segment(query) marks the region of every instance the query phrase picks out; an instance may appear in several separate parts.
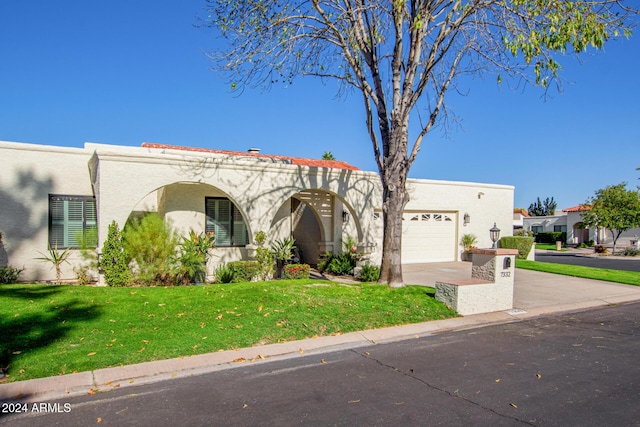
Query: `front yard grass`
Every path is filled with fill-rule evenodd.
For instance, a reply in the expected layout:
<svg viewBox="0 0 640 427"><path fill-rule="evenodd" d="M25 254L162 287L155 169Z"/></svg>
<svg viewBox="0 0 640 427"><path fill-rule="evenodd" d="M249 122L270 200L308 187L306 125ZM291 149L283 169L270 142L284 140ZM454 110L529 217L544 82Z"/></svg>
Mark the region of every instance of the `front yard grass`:
<svg viewBox="0 0 640 427"><path fill-rule="evenodd" d="M540 250L549 250L556 251L556 247L555 243L536 243L535 248L535 249ZM563 245L561 250L559 251L564 252L568 251L569 250Z"/></svg>
<svg viewBox="0 0 640 427"><path fill-rule="evenodd" d="M282 280L267 282L160 288L123 288L41 285L4 285L0 287L0 367L9 366L7 382L59 375L102 368L301 339L454 317L456 313L434 299L432 288L413 286L397 289L371 284L349 284L312 280Z"/></svg>
<svg viewBox="0 0 640 427"><path fill-rule="evenodd" d="M631 271L614 270L581 266L552 263L535 261L521 260L516 260L516 267L519 268L564 275L598 280L614 282L632 285L640 286L640 273Z"/></svg>

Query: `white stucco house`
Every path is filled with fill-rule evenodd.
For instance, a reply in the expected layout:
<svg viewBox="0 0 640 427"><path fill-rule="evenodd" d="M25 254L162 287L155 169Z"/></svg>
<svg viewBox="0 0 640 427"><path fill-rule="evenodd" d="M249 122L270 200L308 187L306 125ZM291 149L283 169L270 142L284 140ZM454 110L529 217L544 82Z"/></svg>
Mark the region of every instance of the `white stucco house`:
<svg viewBox="0 0 640 427"><path fill-rule="evenodd" d="M270 241L292 235L300 248L303 262L314 264L325 251L339 253L343 237L353 236L375 264L381 260L382 210L381 187L377 173L359 170L348 163L263 154L256 150L240 152L145 143L138 147L86 143L83 148L73 148L0 141L0 230L4 235L0 248L0 263L24 269L21 281L51 280L56 277L51 265L34 259L51 247L77 249L78 230L98 229L98 247L102 246L110 223L115 220L122 228L130 217L155 211L184 234L190 231L216 231L216 247L209 271L221 263L252 257L255 233L265 231ZM411 263L460 260L459 241L461 234L474 233L481 247L491 245L488 230L495 222L505 235L511 235L514 186L474 183L411 179L408 184L411 197L404 214L402 261ZM70 265L64 265L63 279L74 280L73 266L82 261L74 249Z"/></svg>
<svg viewBox="0 0 640 427"><path fill-rule="evenodd" d="M597 244L609 245L613 245L613 237L608 230L585 227L582 220L582 214L588 207L580 205L564 209L557 215L549 216L527 217L523 218L523 227L536 233L541 232L567 232L567 244L573 244L575 245L592 241ZM629 246L632 240L637 240L640 235L640 228L635 228L623 232L618 240L617 245L619 247Z"/></svg>

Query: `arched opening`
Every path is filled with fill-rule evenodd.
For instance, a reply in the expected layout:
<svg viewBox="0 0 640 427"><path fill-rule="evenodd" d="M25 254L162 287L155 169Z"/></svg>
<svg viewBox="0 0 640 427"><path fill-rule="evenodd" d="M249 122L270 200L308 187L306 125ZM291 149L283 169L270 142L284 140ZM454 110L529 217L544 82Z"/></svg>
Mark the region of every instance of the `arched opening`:
<svg viewBox="0 0 640 427"><path fill-rule="evenodd" d="M338 253L342 250L342 240L350 237L359 242L362 236L359 219L354 213L353 209L343 200L334 194L325 190L314 189L300 191L294 194L281 206L273 220L269 234L271 240L291 236L295 239L300 261L312 265L316 265L319 259L325 252Z"/></svg>
<svg viewBox="0 0 640 427"><path fill-rule="evenodd" d="M243 209L225 193L212 185L193 182L176 182L164 186L152 191L139 201L130 213L129 219L142 217L151 212L155 212L175 229L180 235L185 236L193 229L196 233L205 232L214 232L216 238L214 255L215 263L247 258L247 246L251 241L251 233Z"/></svg>

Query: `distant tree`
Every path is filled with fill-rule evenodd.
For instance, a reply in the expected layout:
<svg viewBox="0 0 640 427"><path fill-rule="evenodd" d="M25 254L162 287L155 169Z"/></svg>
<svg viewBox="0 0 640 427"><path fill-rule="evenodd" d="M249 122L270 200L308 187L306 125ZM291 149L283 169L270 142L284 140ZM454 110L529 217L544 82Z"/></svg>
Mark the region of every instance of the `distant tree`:
<svg viewBox="0 0 640 427"><path fill-rule="evenodd" d="M595 196L586 202L586 206L591 207L582 214L582 219L584 224L589 227L603 228L611 232L613 239L613 252L615 253L616 244L618 239L623 232L629 229L640 226L640 198L637 190L626 190L626 181L620 184L606 187L596 191Z"/></svg>
<svg viewBox="0 0 640 427"><path fill-rule="evenodd" d="M325 151L322 157L322 160L336 160L332 153L329 151Z"/></svg>
<svg viewBox="0 0 640 427"><path fill-rule="evenodd" d="M542 203L539 197L538 197L536 202L532 203L528 208L528 212L530 216L549 216L554 215L557 207L557 204L552 196L551 198L547 197Z"/></svg>
<svg viewBox="0 0 640 427"><path fill-rule="evenodd" d="M407 187L408 174L421 148L423 140L446 115L445 94L460 91L458 78L492 73L500 83L503 78L520 84L529 82L546 88L557 76L560 66L557 60L572 52L583 53L589 47L601 50L607 40L630 33L638 3L626 0L411 0L382 1L378 0L207 0L205 25L216 28L223 42L215 42L220 48L208 54L214 63L212 68L228 78L232 90L292 83L296 77L307 76L336 80L345 94L351 89L362 97L365 121L382 187L383 238L380 282L395 287L404 287L401 256L403 213L410 197Z"/></svg>

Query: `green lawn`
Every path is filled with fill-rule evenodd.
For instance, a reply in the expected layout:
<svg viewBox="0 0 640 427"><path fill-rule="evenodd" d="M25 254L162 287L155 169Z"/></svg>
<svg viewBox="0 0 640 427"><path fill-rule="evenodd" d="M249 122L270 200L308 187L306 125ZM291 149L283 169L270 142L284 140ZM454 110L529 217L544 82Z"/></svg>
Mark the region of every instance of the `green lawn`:
<svg viewBox="0 0 640 427"><path fill-rule="evenodd" d="M314 280L282 281L220 285L156 288L125 288L35 285L0 285L0 322L2 333L0 341L0 366L9 366L7 382L64 374L101 368L307 338L453 317L455 313L434 299L432 288L413 286L392 290L385 286L369 284L346 285Z"/></svg>
<svg viewBox="0 0 640 427"><path fill-rule="evenodd" d="M535 261L520 260L516 260L516 267L519 268L564 275L614 282L633 285L640 286L640 273L636 272L596 268L580 266L551 263Z"/></svg>

